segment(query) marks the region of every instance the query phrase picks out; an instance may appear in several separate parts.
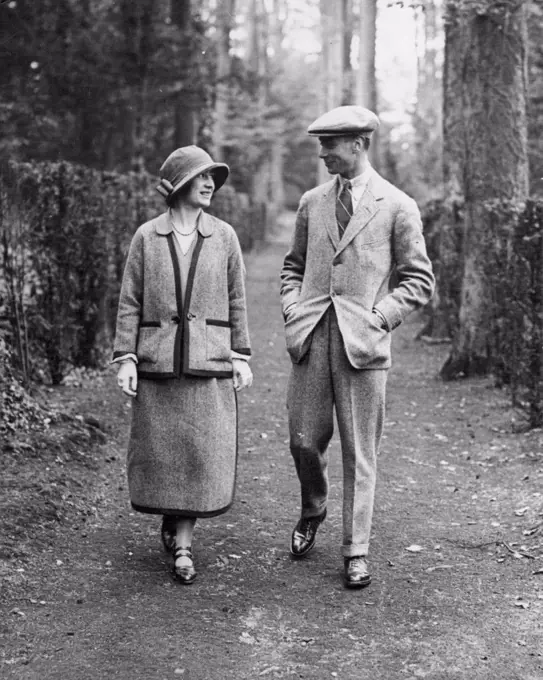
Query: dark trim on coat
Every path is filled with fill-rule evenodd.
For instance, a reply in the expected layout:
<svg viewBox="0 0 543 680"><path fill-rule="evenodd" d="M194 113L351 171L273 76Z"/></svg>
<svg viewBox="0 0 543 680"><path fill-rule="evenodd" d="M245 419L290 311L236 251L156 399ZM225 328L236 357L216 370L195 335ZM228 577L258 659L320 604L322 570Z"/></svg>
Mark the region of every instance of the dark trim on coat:
<svg viewBox="0 0 543 680"><path fill-rule="evenodd" d="M161 327L161 323L156 321L143 321L139 323L139 327L141 328L148 327Z"/></svg>
<svg viewBox="0 0 543 680"><path fill-rule="evenodd" d="M216 378L233 378L233 370L229 371L218 371L206 370L192 369L188 369L184 371L184 375L191 376L199 377Z"/></svg>
<svg viewBox="0 0 543 680"><path fill-rule="evenodd" d="M175 289L177 309L179 318L183 319L183 302L181 284L181 276L180 267L175 246L173 241L174 235L171 231L167 236L167 241L172 261L174 272ZM174 345L174 365L173 369L174 377L178 377L181 372L181 357L183 342L184 328L184 324L178 323Z"/></svg>
<svg viewBox="0 0 543 680"><path fill-rule="evenodd" d="M224 327L231 328L231 325L229 321L220 320L212 319L206 319L206 325L211 325L220 327Z"/></svg>
<svg viewBox="0 0 543 680"><path fill-rule="evenodd" d="M251 356L252 354L252 352L250 348L232 348L232 351L242 355Z"/></svg>
<svg viewBox="0 0 543 680"><path fill-rule="evenodd" d="M228 371L218 370L216 371L208 370L186 369L182 374L171 372L166 372L138 371L138 377L142 379L154 380L158 380L176 378L181 378L181 374L192 377L217 378L217 379L232 378L233 376L233 371Z"/></svg>
<svg viewBox="0 0 543 680"><path fill-rule="evenodd" d="M204 241L204 238L200 232L198 232L198 239L194 249L187 279L187 286L185 292L185 309L189 310L196 268L203 245ZM184 340L182 349L183 351L183 356L182 369L184 373L189 365L189 342ZM184 339L189 338L190 333L188 313L184 317L183 314L180 315L183 320L183 325ZM198 373L191 373L191 375L197 375ZM212 375L217 376L217 374Z"/></svg>
<svg viewBox="0 0 543 680"><path fill-rule="evenodd" d="M138 370L138 379L158 380L176 378L180 376L173 372L162 372L140 371Z"/></svg>

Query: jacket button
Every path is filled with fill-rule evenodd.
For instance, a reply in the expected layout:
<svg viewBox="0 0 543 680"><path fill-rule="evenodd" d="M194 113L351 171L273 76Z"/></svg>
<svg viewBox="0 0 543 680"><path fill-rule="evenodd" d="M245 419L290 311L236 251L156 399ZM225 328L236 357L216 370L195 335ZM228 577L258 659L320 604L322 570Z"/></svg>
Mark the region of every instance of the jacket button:
<svg viewBox="0 0 543 680"><path fill-rule="evenodd" d="M178 324L180 321L180 317L176 315L174 316L172 316L171 319L173 323Z"/></svg>
<svg viewBox="0 0 543 680"><path fill-rule="evenodd" d="M189 321L195 318L195 315L189 312L188 314L187 312L187 318Z"/></svg>

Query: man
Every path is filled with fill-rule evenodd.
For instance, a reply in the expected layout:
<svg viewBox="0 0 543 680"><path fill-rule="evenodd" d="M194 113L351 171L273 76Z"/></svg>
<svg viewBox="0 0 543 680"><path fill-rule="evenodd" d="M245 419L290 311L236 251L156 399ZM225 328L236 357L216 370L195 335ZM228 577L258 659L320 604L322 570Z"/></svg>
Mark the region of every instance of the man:
<svg viewBox="0 0 543 680"><path fill-rule="evenodd" d="M387 370L391 364L391 332L412 311L427 302L433 293L434 280L424 241L419 210L414 201L380 176L370 165L367 155L371 135L380 123L375 113L358 106L341 106L321 116L308 127L308 134L319 137L321 158L334 179L304 194L299 204L292 246L285 258L281 274L281 292L287 348L293 362L288 389L290 446L301 488L302 514L292 534L291 552L294 557L304 557L314 545L319 524L325 519L328 493L327 448L333 433L333 409L335 405L340 435L343 464L343 530L344 584L351 589L366 586L371 580L366 559L368 553L376 476L376 460L383 426Z"/></svg>

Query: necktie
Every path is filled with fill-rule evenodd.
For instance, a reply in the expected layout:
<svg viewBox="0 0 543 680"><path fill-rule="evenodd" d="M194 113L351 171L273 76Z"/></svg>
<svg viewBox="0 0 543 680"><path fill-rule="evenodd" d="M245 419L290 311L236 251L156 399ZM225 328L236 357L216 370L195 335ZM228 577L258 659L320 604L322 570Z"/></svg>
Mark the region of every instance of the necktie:
<svg viewBox="0 0 543 680"><path fill-rule="evenodd" d="M339 237L341 238L352 216L353 208L351 190L351 181L345 182L336 202L336 218L338 226Z"/></svg>

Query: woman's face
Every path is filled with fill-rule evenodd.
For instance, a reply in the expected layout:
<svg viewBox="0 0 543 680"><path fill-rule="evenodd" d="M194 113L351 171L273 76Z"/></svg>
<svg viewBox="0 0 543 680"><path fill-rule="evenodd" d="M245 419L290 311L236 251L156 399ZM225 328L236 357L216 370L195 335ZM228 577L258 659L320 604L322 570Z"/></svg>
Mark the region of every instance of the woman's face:
<svg viewBox="0 0 543 680"><path fill-rule="evenodd" d="M209 207L215 186L215 183L211 172L204 172L194 178L186 195L185 202L189 205L195 208L204 208Z"/></svg>

